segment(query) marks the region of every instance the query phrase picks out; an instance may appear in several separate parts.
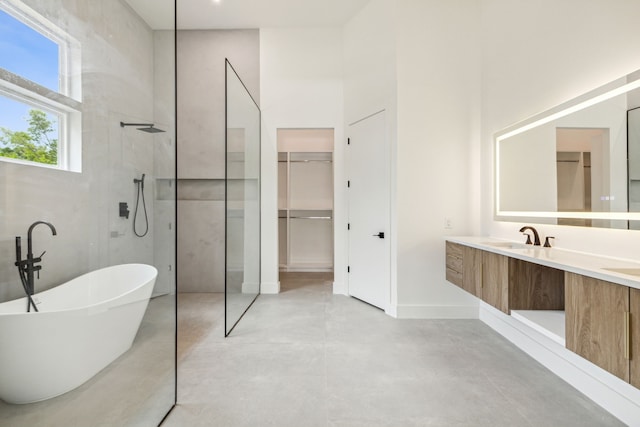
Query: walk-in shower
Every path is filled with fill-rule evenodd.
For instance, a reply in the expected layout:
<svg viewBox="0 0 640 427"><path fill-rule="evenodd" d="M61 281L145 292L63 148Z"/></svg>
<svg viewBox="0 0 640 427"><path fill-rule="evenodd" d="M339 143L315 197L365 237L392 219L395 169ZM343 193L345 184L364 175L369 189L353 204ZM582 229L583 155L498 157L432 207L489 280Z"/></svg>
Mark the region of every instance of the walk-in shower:
<svg viewBox="0 0 640 427"><path fill-rule="evenodd" d="M175 4L174 0L155 0L153 6L172 18L158 30L125 0L0 0L0 127L28 139L33 153L10 152L0 145L0 175L0 255L0 312L0 425L16 427L40 425L57 426L157 426L176 402L176 165ZM139 201L136 229L128 212L144 186L146 199ZM55 224L56 236L43 223ZM27 251L28 235L34 246ZM38 58L37 65L23 61Z"/></svg>

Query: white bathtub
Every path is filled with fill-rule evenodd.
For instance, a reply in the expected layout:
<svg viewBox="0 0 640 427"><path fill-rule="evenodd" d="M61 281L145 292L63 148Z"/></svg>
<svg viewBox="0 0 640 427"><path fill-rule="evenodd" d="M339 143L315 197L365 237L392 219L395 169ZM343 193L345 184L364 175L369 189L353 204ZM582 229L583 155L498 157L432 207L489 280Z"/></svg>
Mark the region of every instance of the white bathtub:
<svg viewBox="0 0 640 427"><path fill-rule="evenodd" d="M31 403L55 397L78 387L107 366L131 347L145 312L157 275L157 270L152 266L141 264L124 264L110 267L91 272L54 288L37 294L33 297L39 312L26 313L27 297L0 304L0 398L8 403Z"/></svg>

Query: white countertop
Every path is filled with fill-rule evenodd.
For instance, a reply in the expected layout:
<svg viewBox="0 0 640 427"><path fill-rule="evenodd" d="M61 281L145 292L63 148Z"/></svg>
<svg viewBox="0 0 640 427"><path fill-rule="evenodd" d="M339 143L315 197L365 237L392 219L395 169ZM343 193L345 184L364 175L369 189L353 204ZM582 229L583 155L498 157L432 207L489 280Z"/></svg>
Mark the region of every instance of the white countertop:
<svg viewBox="0 0 640 427"><path fill-rule="evenodd" d="M606 281L640 289L640 263L626 260L554 248L546 248L539 246L525 245L520 242L516 242L487 237L477 237L457 236L455 237L446 237L446 240L468 246L522 260ZM620 269L635 269L637 274L629 274L607 270L611 268Z"/></svg>

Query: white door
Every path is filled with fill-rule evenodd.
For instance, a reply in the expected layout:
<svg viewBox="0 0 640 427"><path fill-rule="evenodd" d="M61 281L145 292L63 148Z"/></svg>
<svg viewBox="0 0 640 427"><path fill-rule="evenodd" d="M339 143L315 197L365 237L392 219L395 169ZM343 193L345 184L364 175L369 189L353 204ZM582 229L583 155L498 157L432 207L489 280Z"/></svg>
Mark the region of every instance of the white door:
<svg viewBox="0 0 640 427"><path fill-rule="evenodd" d="M349 143L347 147L349 179L348 195L349 199L349 294L370 304L386 310L389 305L390 295L390 150L387 135L385 111L381 111L349 126Z"/></svg>

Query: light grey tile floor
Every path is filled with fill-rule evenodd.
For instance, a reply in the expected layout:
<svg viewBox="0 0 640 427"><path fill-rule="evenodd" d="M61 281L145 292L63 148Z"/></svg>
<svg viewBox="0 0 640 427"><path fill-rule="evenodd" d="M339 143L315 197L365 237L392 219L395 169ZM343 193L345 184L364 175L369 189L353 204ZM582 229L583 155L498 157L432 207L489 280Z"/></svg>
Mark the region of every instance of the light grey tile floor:
<svg viewBox="0 0 640 427"><path fill-rule="evenodd" d="M223 300L220 294L182 294L179 298L179 359L178 404L162 427L205 426L351 427L472 426L622 426L619 421L529 357L481 322L472 320L395 320L377 309L351 298L331 295L331 282L321 275L290 274L282 278L282 294L260 296L228 339L223 334Z"/></svg>
<svg viewBox="0 0 640 427"><path fill-rule="evenodd" d="M175 296L162 296L151 300L145 314L132 347L121 356L81 386L60 396L40 402L20 405L13 405L0 402L0 427L110 427L114 426L143 427L157 425L173 405L175 384L174 370L175 330Z"/></svg>

